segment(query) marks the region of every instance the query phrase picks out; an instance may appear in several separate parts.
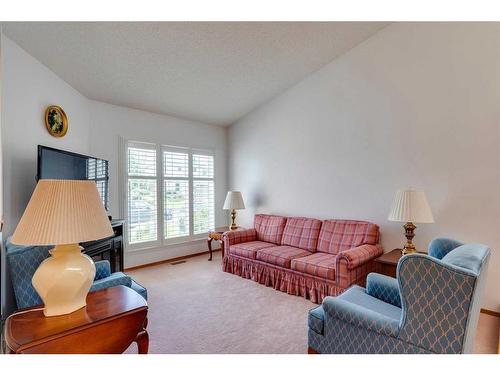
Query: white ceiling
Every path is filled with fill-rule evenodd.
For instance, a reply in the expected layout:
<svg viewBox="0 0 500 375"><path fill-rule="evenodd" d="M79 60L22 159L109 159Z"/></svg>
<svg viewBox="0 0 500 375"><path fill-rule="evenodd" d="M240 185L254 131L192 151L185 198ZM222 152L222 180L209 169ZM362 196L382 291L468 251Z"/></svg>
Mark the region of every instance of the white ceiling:
<svg viewBox="0 0 500 375"><path fill-rule="evenodd" d="M306 22L255 22L245 23L185 22L93 23L17 22L3 24L5 34L88 98L118 105L159 113L168 114L218 125L230 125L250 111L371 36L388 24L377 22Z"/></svg>

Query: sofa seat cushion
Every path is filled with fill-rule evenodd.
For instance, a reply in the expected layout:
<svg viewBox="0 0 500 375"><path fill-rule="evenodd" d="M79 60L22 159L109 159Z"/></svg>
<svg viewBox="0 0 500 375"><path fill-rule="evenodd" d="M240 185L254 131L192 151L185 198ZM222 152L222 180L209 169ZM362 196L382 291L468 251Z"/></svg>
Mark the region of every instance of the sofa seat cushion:
<svg viewBox="0 0 500 375"><path fill-rule="evenodd" d="M312 254L312 253L302 249L290 246L275 246L262 249L257 252L257 260L258 260L275 265L286 268L291 268L291 261L296 258L304 257Z"/></svg>
<svg viewBox="0 0 500 375"><path fill-rule="evenodd" d="M285 226L282 238L281 245L286 245L300 248L312 252L316 251L319 234L321 226L321 221L316 219L297 217L288 218Z"/></svg>
<svg viewBox="0 0 500 375"><path fill-rule="evenodd" d="M257 240L272 243L277 245L281 244L282 237L285 226L287 220L286 217L270 215L260 214L256 214L254 220L254 227L256 231L257 236Z"/></svg>
<svg viewBox="0 0 500 375"><path fill-rule="evenodd" d="M374 245L378 243L379 239L379 227L375 224L369 222L352 220L324 220L322 224L318 240L317 251L334 254L365 244L369 244Z"/></svg>
<svg viewBox="0 0 500 375"><path fill-rule="evenodd" d="M310 309L308 316L308 327L315 332L319 334L323 335L324 331L324 313L323 306L321 305L311 310Z"/></svg>
<svg viewBox="0 0 500 375"><path fill-rule="evenodd" d="M274 247L275 245L271 243L260 241L251 241L237 244L230 247L230 253L238 256L255 260L257 252L262 249L270 247Z"/></svg>
<svg viewBox="0 0 500 375"><path fill-rule="evenodd" d="M293 259L291 262L291 268L294 270L311 275L332 280L335 280L335 273L336 255L325 253L318 252L311 255L305 257Z"/></svg>

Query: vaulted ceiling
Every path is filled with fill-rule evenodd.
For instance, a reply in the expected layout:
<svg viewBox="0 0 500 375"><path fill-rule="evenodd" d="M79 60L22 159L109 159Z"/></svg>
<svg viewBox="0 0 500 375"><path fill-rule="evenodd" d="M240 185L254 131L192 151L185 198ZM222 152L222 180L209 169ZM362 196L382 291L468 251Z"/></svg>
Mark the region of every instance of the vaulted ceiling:
<svg viewBox="0 0 500 375"><path fill-rule="evenodd" d="M388 24L377 22L121 22L31 22L2 23L5 35L14 41L88 98L109 103L158 113L167 114L218 125L230 125L249 112L371 36Z"/></svg>

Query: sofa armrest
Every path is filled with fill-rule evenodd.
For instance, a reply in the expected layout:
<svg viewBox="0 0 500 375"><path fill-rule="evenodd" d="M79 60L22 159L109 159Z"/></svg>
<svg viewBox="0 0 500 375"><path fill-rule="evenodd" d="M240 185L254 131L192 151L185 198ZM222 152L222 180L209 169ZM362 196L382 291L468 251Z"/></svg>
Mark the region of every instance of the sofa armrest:
<svg viewBox="0 0 500 375"><path fill-rule="evenodd" d="M383 248L379 245L370 245L366 244L347 250L343 251L338 254L336 258L336 267L339 272L339 266L343 263L345 264L347 269L351 270L365 263L378 257L383 254Z"/></svg>
<svg viewBox="0 0 500 375"><path fill-rule="evenodd" d="M379 245L363 245L346 250L339 253L336 258L336 282L340 288L344 289L354 284L365 285L365 280L368 273L375 271L374 259L383 254L383 248Z"/></svg>
<svg viewBox="0 0 500 375"><path fill-rule="evenodd" d="M226 231L223 235L224 244L226 251L229 250L230 246L236 244L245 242L254 241L257 239L257 234L255 228L240 230Z"/></svg>
<svg viewBox="0 0 500 375"><path fill-rule="evenodd" d="M101 260L103 261L98 261L94 263L95 265L96 272L95 274L94 281L102 279L110 276L111 274L110 265L109 261L105 260Z"/></svg>
<svg viewBox="0 0 500 375"><path fill-rule="evenodd" d="M399 287L397 279L388 276L375 273L371 273L367 275L366 288L366 292L370 295L378 299L398 307L401 307L401 300Z"/></svg>
<svg viewBox="0 0 500 375"><path fill-rule="evenodd" d="M337 319L357 327L379 333L388 336L397 337L399 330L399 320L393 319L369 309L335 297L326 297L323 301L322 305L324 310L327 315L325 323L328 325L328 319Z"/></svg>

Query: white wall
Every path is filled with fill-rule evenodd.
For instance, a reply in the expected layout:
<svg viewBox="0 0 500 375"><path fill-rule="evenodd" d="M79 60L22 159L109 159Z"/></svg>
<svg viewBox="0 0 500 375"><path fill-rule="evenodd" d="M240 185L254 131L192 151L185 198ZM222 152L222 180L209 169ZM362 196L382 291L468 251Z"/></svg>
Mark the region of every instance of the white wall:
<svg viewBox="0 0 500 375"><path fill-rule="evenodd" d="M226 128L208 125L197 122L116 106L95 101L89 101L91 119L90 154L110 161L110 212L113 217L120 217L120 206L124 204L120 200L120 185L119 165L123 160L120 154L120 139L158 143L167 145L196 147L213 149L215 153L215 189L216 193L215 202L216 211L215 222L216 227L227 225L227 214L222 208L227 188L226 168L226 146ZM206 250L206 239L185 244L134 251L127 250L125 258L126 267L130 267L199 252Z"/></svg>
<svg viewBox="0 0 500 375"><path fill-rule="evenodd" d="M1 62L2 89L1 104L2 157L4 189L3 187L4 239L11 234L21 216L34 188L37 165L37 145L40 144L85 153L89 151L88 103L86 98L67 84L10 40L2 35L1 40L2 47ZM45 108L51 104L62 105L69 118L70 125L67 135L60 140L49 135L44 124ZM11 305L12 295L4 289L10 283L5 267L5 249L2 249L2 304Z"/></svg>
<svg viewBox="0 0 500 375"><path fill-rule="evenodd" d="M229 188L242 190L248 208L239 214L240 223L251 226L252 214L259 212L327 218L350 218L371 220L381 226L383 244L387 250L400 246L404 239L400 224L387 222L387 216L396 189L411 186L425 190L435 217L435 224L418 225L415 243L422 250L434 236L447 236L466 241L486 243L492 247L493 252L484 307L500 311L500 249L500 132L500 23L470 24L393 24L232 126L229 131Z"/></svg>
<svg viewBox="0 0 500 375"><path fill-rule="evenodd" d="M34 188L37 163L37 145L40 144L75 152L93 155L110 160L110 213L117 219L120 215L118 188L118 145L120 136L136 140L213 148L216 156L216 226L226 225L227 217L221 208L226 190L226 163L227 129L199 123L110 105L89 100L74 89L8 38L2 35L0 60L2 81L1 112L1 133L3 177L4 239L14 231ZM127 267L194 253L206 250L206 241L195 241L186 244L125 254L125 263ZM69 130L64 138L55 138L49 135L44 124L44 111L49 104L57 104L63 107L69 119ZM5 267L5 254L2 248L2 304L8 313L12 306L12 294L6 289L10 283Z"/></svg>

